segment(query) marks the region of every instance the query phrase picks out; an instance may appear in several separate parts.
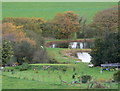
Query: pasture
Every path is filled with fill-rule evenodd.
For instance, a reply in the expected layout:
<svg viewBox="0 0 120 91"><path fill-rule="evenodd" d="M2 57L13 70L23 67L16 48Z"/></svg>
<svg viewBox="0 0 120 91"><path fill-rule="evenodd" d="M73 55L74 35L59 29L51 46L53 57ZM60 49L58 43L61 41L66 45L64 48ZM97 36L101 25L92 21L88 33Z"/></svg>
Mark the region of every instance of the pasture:
<svg viewBox="0 0 120 91"><path fill-rule="evenodd" d="M112 79L113 75L116 71L103 71L103 73L100 73L100 68L98 67L90 68L89 69L88 64L84 63L77 63L79 64L74 64L67 66L69 65L57 65L59 64L53 65L51 65L47 64L51 67L49 68L44 70L43 67L44 66L46 66L46 64L41 64L31 65L29 69L24 71L20 71L16 68L18 67L9 67L5 69L5 72L3 72L3 77L2 75L3 83L3 89L5 88L10 89L8 88L21 89L33 89L31 88L42 89L46 88L51 89L64 89L69 88L73 89L74 88L79 89L84 88L82 89L86 89L89 84L90 83L82 84L72 84L72 83L74 80L72 79L72 75L76 73L76 79L74 79L77 81L79 76L83 75L81 74L91 75L92 77L92 79L96 79L98 81L103 81L107 80ZM112 83L111 89L117 89L118 86L117 83ZM60 80L59 76L61 76L63 81L68 82L66 83L62 83ZM11 74L13 73L7 70L14 69L14 74ZM73 70L73 67L75 67L75 70ZM108 85L109 87L109 84L105 84ZM33 85L34 82L34 87Z"/></svg>
<svg viewBox="0 0 120 91"><path fill-rule="evenodd" d="M9 17L38 17L43 18L48 20L52 19L55 15L55 14L67 11L73 11L77 14L82 17L83 15L85 19L86 18L88 23L89 23L93 20L92 19L97 12L104 9L109 8L118 4L117 2L18 2L20 3L14 2L3 2L2 5L2 18Z"/></svg>

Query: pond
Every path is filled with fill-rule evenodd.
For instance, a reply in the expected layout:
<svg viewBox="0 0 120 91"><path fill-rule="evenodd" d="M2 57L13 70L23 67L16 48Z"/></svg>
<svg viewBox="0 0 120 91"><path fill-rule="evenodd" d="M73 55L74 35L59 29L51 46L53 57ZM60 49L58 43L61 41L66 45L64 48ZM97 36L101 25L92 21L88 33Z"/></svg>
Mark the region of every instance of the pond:
<svg viewBox="0 0 120 91"><path fill-rule="evenodd" d="M70 42L66 43L54 43L49 46L49 47L54 48L64 48L77 49L89 49L95 44L92 42Z"/></svg>

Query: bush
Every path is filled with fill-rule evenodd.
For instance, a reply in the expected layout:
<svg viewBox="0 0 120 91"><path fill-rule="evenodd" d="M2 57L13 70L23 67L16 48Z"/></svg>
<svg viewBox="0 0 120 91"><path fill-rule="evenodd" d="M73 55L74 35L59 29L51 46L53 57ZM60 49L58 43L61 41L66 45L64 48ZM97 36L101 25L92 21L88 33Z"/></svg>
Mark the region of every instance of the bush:
<svg viewBox="0 0 120 91"><path fill-rule="evenodd" d="M119 71L113 75L114 79L116 82L120 82L120 71Z"/></svg>
<svg viewBox="0 0 120 91"><path fill-rule="evenodd" d="M89 75L83 75L82 77L81 75L82 81L82 83L86 83L91 80L92 77Z"/></svg>
<svg viewBox="0 0 120 91"><path fill-rule="evenodd" d="M47 62L49 63L53 63L51 64L58 63L56 59L51 59Z"/></svg>
<svg viewBox="0 0 120 91"><path fill-rule="evenodd" d="M14 56L15 56L18 63L23 64L25 62L29 63L28 62L30 63L33 58L34 53L35 51L35 47L28 43L29 42L23 41L19 43L14 45Z"/></svg>
<svg viewBox="0 0 120 91"><path fill-rule="evenodd" d="M63 66L62 69L63 72L66 72L68 68L66 67L68 66Z"/></svg>
<svg viewBox="0 0 120 91"><path fill-rule="evenodd" d="M104 85L100 83L96 83L93 88L106 88Z"/></svg>
<svg viewBox="0 0 120 91"><path fill-rule="evenodd" d="M17 67L13 67L16 69L20 69L20 66L15 66Z"/></svg>
<svg viewBox="0 0 120 91"><path fill-rule="evenodd" d="M20 67L20 71L28 70L29 66L30 67L28 63L23 63Z"/></svg>

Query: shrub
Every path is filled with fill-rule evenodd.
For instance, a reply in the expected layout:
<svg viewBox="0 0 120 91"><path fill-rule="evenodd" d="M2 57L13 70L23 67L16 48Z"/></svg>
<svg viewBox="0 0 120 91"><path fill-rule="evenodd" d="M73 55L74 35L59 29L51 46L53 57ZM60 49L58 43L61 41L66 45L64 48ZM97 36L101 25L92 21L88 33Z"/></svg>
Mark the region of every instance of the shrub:
<svg viewBox="0 0 120 91"><path fill-rule="evenodd" d="M94 88L106 88L103 84L99 83L96 83L94 86Z"/></svg>
<svg viewBox="0 0 120 91"><path fill-rule="evenodd" d="M15 69L20 69L20 66L16 66Z"/></svg>
<svg viewBox="0 0 120 91"><path fill-rule="evenodd" d="M28 62L32 62L30 61L34 58L33 57L35 50L34 46L33 46L29 43L25 41L23 41L14 45L14 56L15 56L18 63L23 64L25 62L30 63Z"/></svg>
<svg viewBox="0 0 120 91"><path fill-rule="evenodd" d="M67 71L67 67L65 66L63 66L62 69L63 72L66 72Z"/></svg>
<svg viewBox="0 0 120 91"><path fill-rule="evenodd" d="M51 59L47 62L51 63L55 64L53 63L58 63L56 59Z"/></svg>
<svg viewBox="0 0 120 91"><path fill-rule="evenodd" d="M29 66L30 67L28 63L23 63L20 67L20 71L28 70Z"/></svg>
<svg viewBox="0 0 120 91"><path fill-rule="evenodd" d="M82 79L82 83L86 83L91 80L92 77L89 75L83 75L81 77Z"/></svg>
<svg viewBox="0 0 120 91"><path fill-rule="evenodd" d="M37 69L35 72L35 73L39 73Z"/></svg>
<svg viewBox="0 0 120 91"><path fill-rule="evenodd" d="M36 81L34 80L36 79L32 78L33 81Z"/></svg>
<svg viewBox="0 0 120 91"><path fill-rule="evenodd" d="M119 71L113 75L114 79L116 82L120 82L120 71Z"/></svg>

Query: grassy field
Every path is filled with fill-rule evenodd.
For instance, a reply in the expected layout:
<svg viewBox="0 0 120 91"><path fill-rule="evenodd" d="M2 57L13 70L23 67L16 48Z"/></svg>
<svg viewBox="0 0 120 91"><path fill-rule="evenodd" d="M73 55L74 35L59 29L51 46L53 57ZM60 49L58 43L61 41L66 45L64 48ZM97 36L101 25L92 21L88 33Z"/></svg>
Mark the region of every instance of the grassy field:
<svg viewBox="0 0 120 91"><path fill-rule="evenodd" d="M82 89L86 89L89 83L85 84L71 84L73 80L72 77L73 74L77 73L77 76L75 77L81 76L84 72L84 74L91 75L92 77L92 79L96 79L98 81L103 81L111 79L113 79L113 74L117 71L103 71L103 73L100 73L100 67L96 67L90 68L88 67L88 63L84 63L82 62L75 64L72 63L76 60L65 57L59 53L60 50L64 50L60 48L47 48L48 53L52 54L52 57L59 61L60 62L69 62L73 64L70 64L30 64L31 67L28 70L24 71L19 71L19 69L12 67L6 67L5 69L14 69L14 74L11 73L13 72L9 72L6 70L7 71L3 72L2 81L3 81L2 86L3 89L37 89L46 89L44 88L51 89ZM109 88L112 89L117 89L118 87L119 86L115 83L112 83L112 87ZM61 74L62 80L63 80L67 82L69 84L61 84L59 77ZM51 66L51 68L46 70L43 70L43 66ZM62 68L67 67L67 70L65 71L62 70L64 69ZM75 71L73 71L73 69L75 66ZM109 84L105 84L108 85L109 87ZM35 69L37 70L32 70ZM56 69L57 68L59 69Z"/></svg>
<svg viewBox="0 0 120 91"><path fill-rule="evenodd" d="M49 19L51 19L56 15L54 14L66 11L76 11L74 12L80 16L84 16L84 18L86 18L88 23L91 22L92 19L96 12L97 12L104 9L109 8L118 4L116 1L116 3L114 2L105 2L107 3L103 2L3 2L2 5L2 15L3 19L5 17L41 17L48 20Z"/></svg>
<svg viewBox="0 0 120 91"><path fill-rule="evenodd" d="M64 55L59 52L62 50L66 50L68 49L58 48L46 48L48 55L52 58L53 58L59 62L61 63L59 64L30 64L31 67L27 70L23 71L19 71L19 69L14 67L7 67L5 68L6 70L2 75L2 82L3 80L2 87L4 89L47 89L69 89L86 89L89 83L83 84L71 84L73 80L72 77L73 74L77 73L77 76L75 77L82 76L83 73L89 75L91 75L93 80L101 81L105 81L111 79L113 79L113 74L117 71L103 71L103 73L100 73L100 67L96 67L90 68L88 67L88 63L84 63L82 62L75 64L75 60ZM117 89L118 87L117 83L113 83L111 84L112 86L108 89ZM67 84L61 84L61 82L59 76L61 76L63 80L67 82ZM52 68L45 70L43 70L43 66L49 66ZM7 70L9 69L14 69L14 74L11 73L13 72L8 72ZM65 67L67 67L66 71L63 71L64 66ZM62 64L65 62L70 63L68 64ZM107 85L108 86L110 85L106 83L105 83L103 83ZM73 71L73 69L75 66L75 71ZM77 77L76 80L78 80ZM34 70L35 69L37 70Z"/></svg>
<svg viewBox="0 0 120 91"><path fill-rule="evenodd" d="M60 51L64 49L60 48L46 48L49 55L51 54L51 57L55 59L59 62L67 62L70 64L30 64L31 67L27 70L23 71L19 71L19 69L12 67L6 67L5 69L14 69L14 74L11 73L13 72L9 72L6 70L7 71L3 72L2 79L3 83L2 84L2 88L5 89L47 89L69 89L86 89L89 83L83 84L71 84L73 80L72 77L73 74L77 73L77 76L75 77L81 76L84 72L84 74L91 75L93 80L101 81L110 80L108 79L113 79L113 74L117 71L103 71L103 73L100 73L100 67L96 67L90 68L88 67L88 63L84 63L82 62L75 64L75 60L68 57L66 57L62 54L60 54ZM112 89L117 89L118 87L119 86L115 83L112 83L112 87L109 88ZM59 77L60 76L61 76L63 80L67 82L67 84L61 84ZM43 70L43 66L51 66L51 68L46 70ZM63 71L64 66L65 67L67 67L67 70L65 71ZM73 69L75 66L75 71L73 71ZM108 84L104 83L108 86L110 85ZM37 70L32 70L35 69ZM59 69L56 69L57 68Z"/></svg>
<svg viewBox="0 0 120 91"><path fill-rule="evenodd" d="M67 57L60 53L60 51L64 48L46 48L47 50L47 52L50 58L53 59L54 59L61 63L67 62L68 63L74 63L75 61L75 60Z"/></svg>
<svg viewBox="0 0 120 91"><path fill-rule="evenodd" d="M107 80L111 79L113 75L116 72L114 71L105 71L102 73L100 73L100 69L99 67L89 68L87 64L85 63L80 63L67 67L67 69L65 73L61 68L63 67L61 66L59 70L55 70L54 68L54 70L51 68L57 67L59 66L53 65L52 65L50 69L44 70L43 70L41 65L38 64L36 67L35 65L31 67L31 69L24 71L20 71L17 69L14 70L15 73L13 74L10 73L12 72L6 72L8 71L3 72L3 77L2 75L3 83L3 89L8 89L12 88L17 89L26 89L24 88L31 89L33 88L38 89L39 88L43 89L47 88L52 89L59 89L76 88L76 89L79 88L79 89L82 88L84 89L87 88L88 84L81 84L73 85L61 84L59 77L59 75L61 75L63 80L67 82L69 84L73 81L72 76L75 73L77 73L77 76L81 76L83 73L89 75L93 76L93 79L95 79L99 81L103 80ZM111 89L117 89L117 84L115 83L113 83ZM77 70L73 71L72 67L75 67L76 69ZM32 69L36 68L36 70L35 71Z"/></svg>
<svg viewBox="0 0 120 91"><path fill-rule="evenodd" d="M80 62L80 60L74 57L74 58L67 56L65 54L70 51L71 52L75 53L75 51L78 51L82 49L80 49L76 50L78 49L74 50L76 49L72 49L58 48L46 48L48 54L51 59L55 59L58 63L62 64L66 63L69 64L73 64L77 61L79 60ZM87 49L86 48L86 50L87 50ZM89 50L89 49L88 48L88 50Z"/></svg>
<svg viewBox="0 0 120 91"><path fill-rule="evenodd" d="M65 89L69 88L67 87L72 88L71 86L67 86L61 85L57 84L59 85L55 84L57 85L54 84L51 84L51 85L48 83L41 82L37 81L28 80L15 78L13 77L3 76L3 89L52 89L50 88L58 89L63 88L61 89Z"/></svg>
<svg viewBox="0 0 120 91"><path fill-rule="evenodd" d="M29 65L41 66L55 66L53 65L58 66L69 66L73 64L31 64Z"/></svg>

